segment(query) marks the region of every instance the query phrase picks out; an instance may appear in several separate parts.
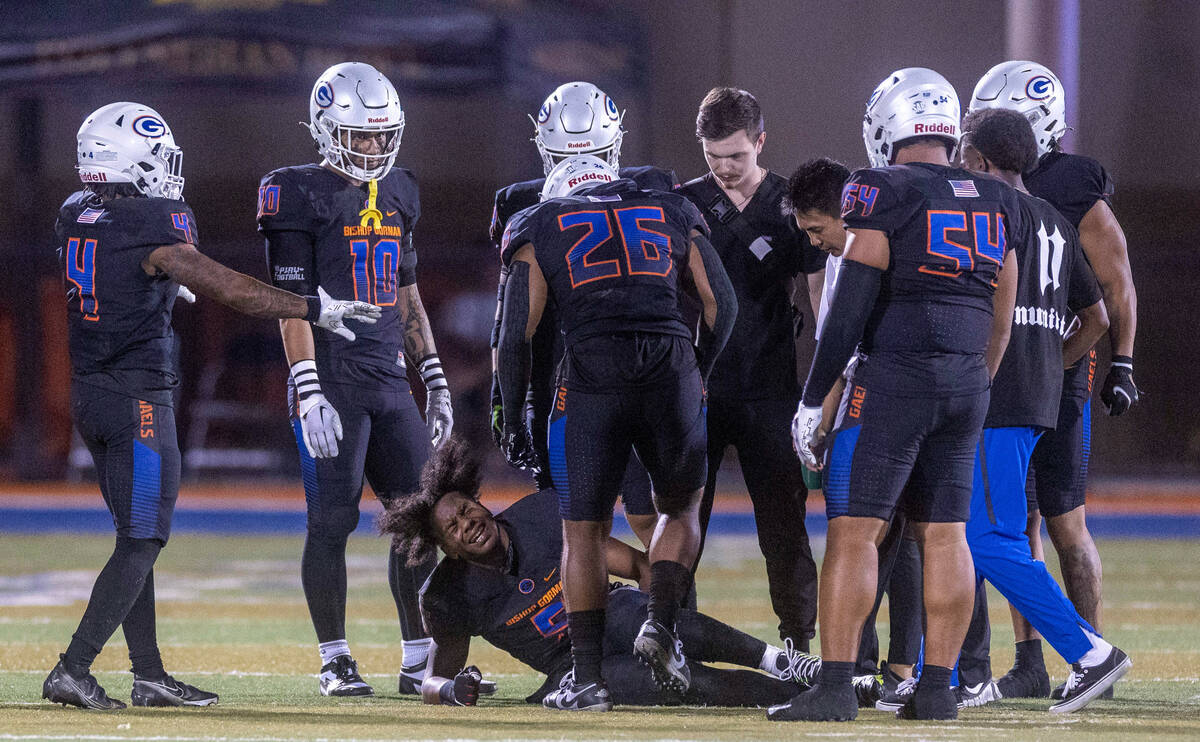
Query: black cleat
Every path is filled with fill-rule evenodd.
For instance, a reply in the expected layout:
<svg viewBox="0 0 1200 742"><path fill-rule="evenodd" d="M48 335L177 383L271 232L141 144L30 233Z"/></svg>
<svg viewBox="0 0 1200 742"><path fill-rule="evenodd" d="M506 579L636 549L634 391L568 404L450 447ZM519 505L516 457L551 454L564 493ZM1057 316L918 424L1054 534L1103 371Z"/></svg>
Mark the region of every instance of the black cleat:
<svg viewBox="0 0 1200 742"><path fill-rule="evenodd" d="M875 709L885 711L897 711L910 699L915 689L917 682L915 678L902 678L894 673L890 668L885 667L881 673L882 681L882 686L879 699L875 702Z"/></svg>
<svg viewBox="0 0 1200 742"><path fill-rule="evenodd" d="M646 619L634 643L634 654L651 669L655 684L662 690L670 691L682 695L688 691L691 681L691 675L682 651L682 644L669 629L653 619Z"/></svg>
<svg viewBox="0 0 1200 742"><path fill-rule="evenodd" d="M859 708L875 708L875 704L880 700L883 688L878 675L861 675L852 678L852 683L857 699Z"/></svg>
<svg viewBox="0 0 1200 742"><path fill-rule="evenodd" d="M411 666L403 666L400 671L398 685L398 692L402 695L420 695L423 681L426 674L427 659L418 664ZM497 687L494 681L483 679L480 684L478 692L480 696L489 696L495 694Z"/></svg>
<svg viewBox="0 0 1200 742"><path fill-rule="evenodd" d="M370 696L374 695L373 690L358 673L356 662L348 655L339 655L321 668L319 679L321 695L345 697Z"/></svg>
<svg viewBox="0 0 1200 742"><path fill-rule="evenodd" d="M794 682L805 687L812 685L821 667L821 657L794 648L793 641L789 638L784 643L784 651L776 658L776 666L771 673L781 680Z"/></svg>
<svg viewBox="0 0 1200 742"><path fill-rule="evenodd" d="M1015 698L1047 698L1051 693L1048 674L1044 666L1036 668L1022 668L1015 665L1006 674L996 681L997 688L1002 697L1006 699Z"/></svg>
<svg viewBox="0 0 1200 742"><path fill-rule="evenodd" d="M957 699L957 709L980 707L985 705L1002 697L995 681L990 678L987 681L973 685L961 684L953 689Z"/></svg>
<svg viewBox="0 0 1200 742"><path fill-rule="evenodd" d="M854 687L849 685L829 687L818 683L807 690L802 692L786 703L768 708L767 719L773 721L851 721L856 719L859 706Z"/></svg>
<svg viewBox="0 0 1200 742"><path fill-rule="evenodd" d="M1049 692L1049 698L1056 701L1062 701L1066 683L1064 682ZM1112 700L1115 686L1111 686L1099 696L1099 700Z"/></svg>
<svg viewBox="0 0 1200 742"><path fill-rule="evenodd" d="M72 675L66 668L60 654L60 660L44 680L42 697L52 702L75 706L83 709L104 710L114 710L126 708L125 703L108 697L105 691L89 672L81 676Z"/></svg>
<svg viewBox="0 0 1200 742"><path fill-rule="evenodd" d="M216 705L219 698L217 694L201 690L191 685L177 681L170 674L161 679L153 680L140 678L135 675L131 695L132 706L152 707L175 706L205 706Z"/></svg>
<svg viewBox="0 0 1200 742"><path fill-rule="evenodd" d="M1091 667L1082 667L1078 664L1072 665L1072 671L1065 684L1063 698L1048 709L1053 713L1068 713L1081 709L1110 689L1115 682L1125 675L1132 666L1130 658L1119 648L1113 647L1104 661Z"/></svg>
<svg viewBox="0 0 1200 742"><path fill-rule="evenodd" d="M544 707L557 710L606 712L612 710L613 705L609 691L603 680L581 685L575 684L573 671L569 671L563 678L558 689L547 694L542 701Z"/></svg>
<svg viewBox="0 0 1200 742"><path fill-rule="evenodd" d="M942 688L935 688L917 689L908 698L904 704L896 713L896 718L908 720L952 720L958 718L958 698L953 690L948 687Z"/></svg>

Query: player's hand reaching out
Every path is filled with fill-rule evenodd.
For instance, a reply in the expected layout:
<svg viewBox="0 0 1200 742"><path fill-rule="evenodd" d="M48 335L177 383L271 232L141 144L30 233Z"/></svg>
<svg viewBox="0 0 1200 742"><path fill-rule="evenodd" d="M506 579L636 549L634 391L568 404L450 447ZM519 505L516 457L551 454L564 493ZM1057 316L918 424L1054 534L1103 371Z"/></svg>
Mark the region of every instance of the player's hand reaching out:
<svg viewBox="0 0 1200 742"><path fill-rule="evenodd" d="M338 455L338 442L344 436L339 414L321 393L314 393L301 400L298 404L298 412L301 424L304 445L312 458L332 458Z"/></svg>
<svg viewBox="0 0 1200 742"><path fill-rule="evenodd" d="M352 341L356 338L355 333L344 326L344 320L351 319L368 324L374 324L380 317L382 312L381 308L375 305L358 301L333 299L322 287L318 286L318 296L320 300L320 316L314 324Z"/></svg>
<svg viewBox="0 0 1200 742"><path fill-rule="evenodd" d="M473 665L465 668L457 674L453 680L453 696L456 704L463 706L475 706L478 700L482 676L481 671Z"/></svg>
<svg viewBox="0 0 1200 742"><path fill-rule="evenodd" d="M791 430L793 449L808 468L815 471L820 471L823 467L814 452L823 442L820 427L823 415L822 407L808 407L801 404L793 418Z"/></svg>

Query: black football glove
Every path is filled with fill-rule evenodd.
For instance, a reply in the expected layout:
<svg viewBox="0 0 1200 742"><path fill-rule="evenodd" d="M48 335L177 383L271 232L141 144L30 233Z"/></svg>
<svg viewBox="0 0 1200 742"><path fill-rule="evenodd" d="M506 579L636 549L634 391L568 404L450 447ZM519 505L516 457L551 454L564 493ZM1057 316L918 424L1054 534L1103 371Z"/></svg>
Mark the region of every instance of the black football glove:
<svg viewBox="0 0 1200 742"><path fill-rule="evenodd" d="M482 677L481 671L475 666L468 666L459 672L452 680L443 684L439 692L443 705L472 706L477 705Z"/></svg>
<svg viewBox="0 0 1200 742"><path fill-rule="evenodd" d="M1110 416L1119 416L1128 410L1133 404L1139 400L1139 392L1134 382L1133 375L1133 358L1126 356L1114 355L1100 395L1101 400Z"/></svg>
<svg viewBox="0 0 1200 742"><path fill-rule="evenodd" d="M500 448L503 432L503 407L498 373L492 372L491 396L490 425L493 441Z"/></svg>
<svg viewBox="0 0 1200 742"><path fill-rule="evenodd" d="M501 450L507 462L512 466L519 469L533 471L541 468L537 456L528 427L522 424L515 426L505 424L500 443Z"/></svg>

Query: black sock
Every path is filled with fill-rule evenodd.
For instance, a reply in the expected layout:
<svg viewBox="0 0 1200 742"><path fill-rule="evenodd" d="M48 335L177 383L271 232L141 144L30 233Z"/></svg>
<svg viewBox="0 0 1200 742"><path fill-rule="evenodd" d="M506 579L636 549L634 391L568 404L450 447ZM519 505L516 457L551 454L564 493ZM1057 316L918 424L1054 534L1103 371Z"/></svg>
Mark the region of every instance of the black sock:
<svg viewBox="0 0 1200 742"><path fill-rule="evenodd" d="M922 668L917 687L918 692L923 689L932 690L936 690L949 689L952 673L952 668L933 665L926 663Z"/></svg>
<svg viewBox="0 0 1200 742"><path fill-rule="evenodd" d="M1044 669L1045 667L1042 649L1042 642L1040 638L1016 642L1016 650L1014 667L1025 669Z"/></svg>
<svg viewBox="0 0 1200 742"><path fill-rule="evenodd" d="M684 609L678 612L676 623L677 638L687 647L688 659L700 662L723 662L757 669L766 649L766 643L718 620L703 614Z"/></svg>
<svg viewBox="0 0 1200 742"><path fill-rule="evenodd" d="M850 686L855 666L855 662L845 662L823 661L817 677L817 684L827 688L843 686Z"/></svg>
<svg viewBox="0 0 1200 742"><path fill-rule="evenodd" d="M132 672L138 678L152 680L161 680L166 675L157 643L153 569L147 576L141 592L122 623L122 628L128 646Z"/></svg>
<svg viewBox="0 0 1200 742"><path fill-rule="evenodd" d="M162 546L157 540L118 537L113 553L97 578L86 610L63 658L64 666L75 676L86 674L104 645L124 620L140 594Z"/></svg>
<svg viewBox="0 0 1200 742"><path fill-rule="evenodd" d="M603 654L602 644L605 624L605 609L595 609L582 611L568 612L567 619L574 669L575 682L580 685L602 680L601 665Z"/></svg>
<svg viewBox="0 0 1200 742"><path fill-rule="evenodd" d="M328 533L318 534L310 529L305 541L301 564L302 585L318 643L322 643L345 639L345 612L347 588L345 555L347 536Z"/></svg>
<svg viewBox="0 0 1200 742"><path fill-rule="evenodd" d="M674 632L678 610L682 600L691 588L692 580L691 570L678 562L666 560L660 560L651 564L651 582L648 609L648 616Z"/></svg>

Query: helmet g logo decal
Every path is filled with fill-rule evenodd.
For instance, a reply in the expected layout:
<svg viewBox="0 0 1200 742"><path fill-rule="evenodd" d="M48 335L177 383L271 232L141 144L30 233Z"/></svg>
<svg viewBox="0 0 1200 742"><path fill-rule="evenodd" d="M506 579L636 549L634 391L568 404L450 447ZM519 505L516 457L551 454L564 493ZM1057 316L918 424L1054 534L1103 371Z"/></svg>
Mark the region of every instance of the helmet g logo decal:
<svg viewBox="0 0 1200 742"><path fill-rule="evenodd" d="M1054 93L1054 85L1051 79L1043 75L1039 75L1030 79L1025 86L1025 91L1028 98L1034 100L1044 100L1049 97Z"/></svg>
<svg viewBox="0 0 1200 742"><path fill-rule="evenodd" d="M550 118L550 108L549 101L546 101L541 107L538 112L537 119L537 124L543 124Z"/></svg>
<svg viewBox="0 0 1200 742"><path fill-rule="evenodd" d="M319 107L326 108L333 104L334 96L332 88L328 82L322 82L317 88L314 94L315 101Z"/></svg>
<svg viewBox="0 0 1200 742"><path fill-rule="evenodd" d="M153 139L163 136L166 132L166 126L161 120L154 116L148 115L144 115L135 119L131 125L134 132L144 137Z"/></svg>
<svg viewBox="0 0 1200 742"><path fill-rule="evenodd" d="M619 120L619 111L614 101L606 95L605 97L605 111L609 118L614 121Z"/></svg>

